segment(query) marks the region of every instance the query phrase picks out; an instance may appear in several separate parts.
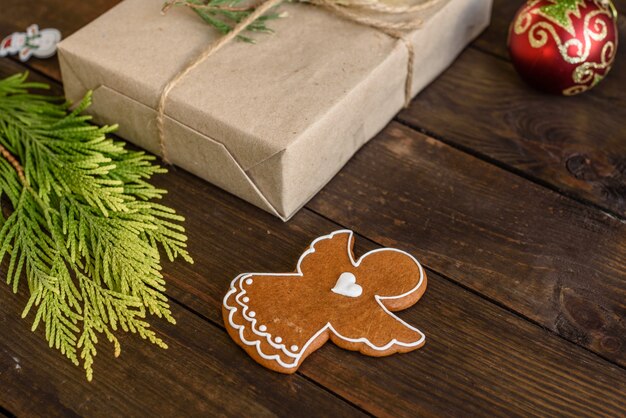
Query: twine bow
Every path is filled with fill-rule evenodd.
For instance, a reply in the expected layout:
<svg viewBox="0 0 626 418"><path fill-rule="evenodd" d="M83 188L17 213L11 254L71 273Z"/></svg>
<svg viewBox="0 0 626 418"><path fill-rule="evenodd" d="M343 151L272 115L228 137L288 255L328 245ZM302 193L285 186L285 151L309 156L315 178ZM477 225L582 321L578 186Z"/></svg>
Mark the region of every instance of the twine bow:
<svg viewBox="0 0 626 418"><path fill-rule="evenodd" d="M411 97L415 56L413 45L405 36L406 31L415 30L421 26L422 20L412 15L433 6L443 0L426 0L420 4L398 6L385 4L378 1L342 0L301 0L326 9L347 20L373 28L403 42L407 49L408 54L407 75L405 82L405 107L409 104ZM157 128L161 155L164 162L169 163L165 142L165 131L164 126L166 101L171 90L188 74L205 60L243 32L251 23L285 0L266 0L255 8L253 12L237 24L233 29L210 44L199 54L194 58L166 84L160 95L157 108ZM171 1L164 4L163 13L177 2ZM387 16L397 16L402 18L398 20L391 20L384 18Z"/></svg>

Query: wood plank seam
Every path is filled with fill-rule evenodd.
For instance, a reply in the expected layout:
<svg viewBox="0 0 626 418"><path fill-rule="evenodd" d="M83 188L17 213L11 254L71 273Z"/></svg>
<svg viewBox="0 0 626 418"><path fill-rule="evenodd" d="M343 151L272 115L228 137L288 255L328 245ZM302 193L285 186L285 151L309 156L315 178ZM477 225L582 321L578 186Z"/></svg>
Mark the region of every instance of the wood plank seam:
<svg viewBox="0 0 626 418"><path fill-rule="evenodd" d="M507 56L503 56L495 52L489 50L473 43L467 47L472 49L488 55L505 62L511 62L509 57Z"/></svg>
<svg viewBox="0 0 626 418"><path fill-rule="evenodd" d="M450 142L423 129L404 122L397 117L393 120L414 131L422 133L453 148L496 167L512 173L523 179L549 190L574 201L596 209L610 217L614 218L618 220L624 219L592 203L569 195L548 184L544 184L541 180L535 179L520 171L512 167L508 167L503 163L461 146L452 142ZM527 321L558 336L563 340L582 348L602 359L623 369L626 369L625 367L586 347L569 340L557 332L548 328L518 312L452 279L447 275L435 269L428 268L428 270L439 274L451 283L471 292L486 301L513 314L517 317ZM28 66L28 63L16 62L19 64L30 69L48 80L50 84L60 86L59 82L40 71ZM339 228L349 228L326 216L312 209L307 204L306 209L336 225ZM358 234L361 239L365 239L370 242L378 246L382 245L360 234ZM184 305L177 301L178 304L188 309L192 309Z"/></svg>
<svg viewBox="0 0 626 418"><path fill-rule="evenodd" d="M8 418L16 418L16 415L11 412L7 409L4 406L0 405L0 416L5 416Z"/></svg>
<svg viewBox="0 0 626 418"><path fill-rule="evenodd" d="M485 296L482 295L477 293L471 289L468 288L462 285L459 285L466 290L470 290L472 294L480 296L480 300L485 299ZM451 280L446 276L444 275L440 275L443 277L451 283L453 284L451 285L457 284L458 286L458 284ZM524 315L518 315L513 311L512 311L504 306L505 309L510 311L514 313L514 316L517 316L525 319L527 319L522 316ZM506 62L506 61L508 61L501 56L497 56L502 60ZM34 73L41 74L43 73L40 71L34 71ZM501 307L503 307L499 305L501 304L495 303L496 306ZM336 221L332 221L333 224L336 224ZM180 300L186 300L184 297ZM415 131L415 128L410 130ZM510 170L505 170L510 172L512 171ZM304 377L308 379L308 378L309 377L305 376ZM171 296L167 296L173 299ZM43 71L46 72L45 68ZM454 147L458 150L459 148ZM326 217L325 217L327 219L331 219ZM546 328L542 326L542 328L544 328L545 329ZM571 343L572 342L568 340L568 342L570 342ZM489 55L491 54L485 53ZM50 78L52 77L48 77L46 78ZM51 78L55 78L57 77L53 77ZM191 305L193 306L193 302ZM183 305L180 306L184 307ZM46 74L42 75L45 76L45 75ZM451 276L454 277L454 276L455 275ZM529 321L532 322L534 321Z"/></svg>
<svg viewBox="0 0 626 418"><path fill-rule="evenodd" d="M302 377L306 380L310 382L310 383L331 394L358 410L371 417L377 417L374 414L366 410L342 396L338 393L334 392L329 388L305 374L301 372L296 372L296 374Z"/></svg>
<svg viewBox="0 0 626 418"><path fill-rule="evenodd" d="M618 52L613 68L604 81L592 91L574 98L560 99L556 96L542 95L525 85L515 72L510 62L506 41L509 26L520 3L495 0L491 25L466 50L455 64L406 111L401 113L401 118L427 127L445 137L512 165L545 181L621 216L626 218L626 180L624 168L624 147L619 145L618 137L626 134L620 127L616 129L609 116L603 117L598 109L605 109L605 114L614 111L619 121L624 97L618 89L624 79L624 55ZM468 89L466 94L474 98L480 108L475 124L467 115L461 115L448 126L436 126L455 114L444 109L444 116L431 120L430 106L461 105L460 99L445 98ZM479 115L492 114L510 118L511 137L504 138L505 124L496 120L491 124L487 117ZM621 12L618 23L621 45L626 41L626 16ZM499 99L498 91L516 98L509 106ZM479 129L489 129L491 125L495 135L480 137ZM533 107L547 105L545 119ZM621 11L626 10L626 0L613 1ZM568 108L572 111L570 122L581 124L580 129L568 125ZM460 130L463 124L472 125L477 129ZM484 96L478 96L480 90L472 85L482 85ZM527 103L531 108L524 112L521 103ZM586 120L585 106L591 107ZM493 102L494 107L488 108L489 101Z"/></svg>
<svg viewBox="0 0 626 418"><path fill-rule="evenodd" d="M297 371L295 374L308 381L339 400L369 416L374 417L373 414L331 390L317 381L305 375L301 371ZM212 320L206 316L168 294L168 300L201 319L226 334L226 330L224 324Z"/></svg>
<svg viewBox="0 0 626 418"><path fill-rule="evenodd" d="M626 367L608 358L603 355L575 342L568 339L559 333L543 325L537 321L490 297L462 283L455 280L446 274L442 272L429 267L426 260L421 263L429 273L434 273L440 276L452 284L457 286L506 311L516 317L532 324L543 330L555 335L564 341L568 343L583 349L609 363L622 369L626 370ZM342 225L313 209L307 207L306 209L327 220L338 225L343 229L351 229ZM362 235L355 231L356 236L361 240L365 240L379 247L384 247L384 245Z"/></svg>
<svg viewBox="0 0 626 418"><path fill-rule="evenodd" d="M608 261L588 264L581 258L591 238L603 243L598 256L620 254L625 250L622 238L626 223L520 178L393 121L378 141L372 141L308 206L365 235L391 246L401 245L418 253L431 250L428 262L436 270L442 269L450 276L516 309L578 344L583 344L624 365L622 347L624 325L619 316L624 272L623 257L608 257ZM519 197L536 198L543 204L523 204ZM424 176L423 184L402 180ZM588 278L605 276L594 285ZM563 240L566 229L573 241ZM597 292L598 300L585 296ZM441 167L442 175L431 176ZM421 212L433 214L424 218ZM439 240L434 237L446 231ZM468 264L471 275L462 264ZM382 217L385 223L375 222ZM491 256L481 259L483 253ZM598 232L608 227L604 234ZM455 204L450 198L459 199ZM576 226L569 230L571 222ZM589 318L598 319L595 324Z"/></svg>
<svg viewBox="0 0 626 418"><path fill-rule="evenodd" d="M448 140L441 136L431 131L396 116L393 120L394 121L410 129L428 136L448 146L505 171L509 172L534 184L549 190L576 202L599 211L608 216L617 220L626 221L626 218L620 214L610 210L584 198L568 192L568 191L560 188L556 185L529 174L522 170L486 155L476 150L462 145L456 142ZM479 51L503 60L502 58L492 54L484 52L477 48L473 48Z"/></svg>

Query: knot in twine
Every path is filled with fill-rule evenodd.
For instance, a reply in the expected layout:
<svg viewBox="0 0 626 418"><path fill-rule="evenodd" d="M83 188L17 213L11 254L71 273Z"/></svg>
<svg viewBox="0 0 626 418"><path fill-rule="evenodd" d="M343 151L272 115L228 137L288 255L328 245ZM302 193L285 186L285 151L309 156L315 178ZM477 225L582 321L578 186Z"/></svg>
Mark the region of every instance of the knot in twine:
<svg viewBox="0 0 626 418"><path fill-rule="evenodd" d="M421 19L407 16L424 10L433 6L443 0L427 0L415 5L392 5L381 3L377 0L371 1L347 0L300 0L326 9L347 20L373 28L393 38L400 40L406 46L408 54L407 75L405 82L405 100L404 107L408 106L411 99L415 53L413 45L405 36L405 32L419 28L423 23ZM285 0L267 0L257 6L252 13L233 27L231 31L211 43L199 54L194 58L166 84L160 95L157 108L157 127L161 157L165 163L170 163L166 150L164 125L166 100L172 89L188 74L205 60L243 32L251 23ZM384 15L391 16L402 16L403 18L395 21L384 19ZM177 1L169 1L163 8L163 12L169 9Z"/></svg>

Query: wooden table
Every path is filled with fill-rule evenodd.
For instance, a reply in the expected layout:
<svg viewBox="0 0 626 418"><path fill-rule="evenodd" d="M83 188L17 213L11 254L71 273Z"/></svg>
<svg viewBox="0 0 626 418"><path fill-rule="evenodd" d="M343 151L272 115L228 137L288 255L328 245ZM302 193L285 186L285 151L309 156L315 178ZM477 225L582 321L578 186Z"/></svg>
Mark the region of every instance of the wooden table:
<svg viewBox="0 0 626 418"><path fill-rule="evenodd" d="M87 383L83 372L47 346L41 331L30 333L30 319L19 319L27 298L25 288L14 296L6 286L0 286L0 416L266 416L362 416L626 416L626 16L620 16L621 49L610 77L591 92L574 98L551 97L532 91L517 78L504 47L507 25L521 1L496 0L492 25L460 57L456 63L420 95L352 159L327 187L287 224L177 168L155 181L171 191L165 201L185 216L195 265L178 262L164 266L177 326L156 320L151 321L170 349L162 350L133 335L122 335L123 355L115 360L107 343L100 344L93 383ZM358 254L383 245L410 250L428 268L429 288L421 302L400 315L427 333L427 346L413 353L375 360L328 344L312 355L295 375L287 376L267 371L256 364L227 337L220 314L221 300L232 277L243 271L288 271L311 239L341 227L355 230ZM66 37L114 5L119 0L3 0L0 33L5 35L34 23L60 29ZM51 83L55 92L62 92L57 59L29 61L25 66L12 59L0 59L0 77L30 69L33 78ZM626 11L626 0L617 0L618 9Z"/></svg>

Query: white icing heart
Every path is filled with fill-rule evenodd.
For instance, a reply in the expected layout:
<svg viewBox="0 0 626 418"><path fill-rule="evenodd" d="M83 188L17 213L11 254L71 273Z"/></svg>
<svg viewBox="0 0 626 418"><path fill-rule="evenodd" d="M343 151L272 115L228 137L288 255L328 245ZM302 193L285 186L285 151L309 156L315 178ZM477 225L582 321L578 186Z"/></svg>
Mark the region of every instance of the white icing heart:
<svg viewBox="0 0 626 418"><path fill-rule="evenodd" d="M347 272L345 272L340 275L335 285L331 290L335 293L341 295L349 297L359 297L362 293L363 289L360 285L356 284L356 278L354 274Z"/></svg>

